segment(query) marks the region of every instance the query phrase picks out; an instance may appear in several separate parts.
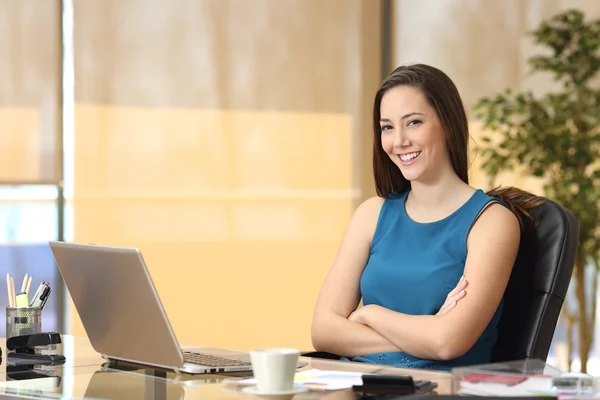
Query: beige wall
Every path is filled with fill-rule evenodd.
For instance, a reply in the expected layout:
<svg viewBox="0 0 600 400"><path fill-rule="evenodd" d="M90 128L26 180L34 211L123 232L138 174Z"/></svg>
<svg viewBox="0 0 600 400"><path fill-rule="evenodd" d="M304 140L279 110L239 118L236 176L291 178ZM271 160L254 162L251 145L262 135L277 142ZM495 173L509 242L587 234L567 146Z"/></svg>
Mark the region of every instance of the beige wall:
<svg viewBox="0 0 600 400"><path fill-rule="evenodd" d="M473 105L479 97L502 90L508 86L515 89L526 88L541 92L548 90L550 82L547 75L527 76L527 58L539 50L525 33L536 28L543 19L570 8L579 8L590 18L600 17L600 3L595 0L492 0L482 1L460 0L423 0L418 3L408 0L394 0L393 5L393 59L396 65L415 62L424 62L441 68L454 79L466 104Z"/></svg>
<svg viewBox="0 0 600 400"><path fill-rule="evenodd" d="M179 339L184 343L245 349L262 346L294 346L309 350L311 314L320 285L337 249L344 228L356 204L370 186L370 147L365 149L363 129L371 124L365 120L364 101L370 102L379 78L378 37L378 8L360 1L334 0L180 1L175 5L164 1L118 0L107 1L83 0L75 1L75 184L73 200L75 241L140 247ZM73 333L84 333L74 310Z"/></svg>
<svg viewBox="0 0 600 400"><path fill-rule="evenodd" d="M395 0L393 4L394 12L393 59L396 65L418 62L434 65L449 74L458 87L468 112L472 116L472 107L480 97L492 95L509 87L515 90L531 89L536 93L543 93L553 87L551 80L543 74L528 76L527 58L538 51L525 32L536 28L542 20L569 8L578 8L585 12L589 18L597 18L600 14L600 2L593 0L491 0L482 1L462 0L423 0L416 2L409 0ZM480 168L481 159L476 155L475 147L482 135L481 125L476 121L471 121L472 150L471 185L488 189L488 182ZM538 193L542 191L539 181L517 173L501 175L496 183L504 185L515 185Z"/></svg>

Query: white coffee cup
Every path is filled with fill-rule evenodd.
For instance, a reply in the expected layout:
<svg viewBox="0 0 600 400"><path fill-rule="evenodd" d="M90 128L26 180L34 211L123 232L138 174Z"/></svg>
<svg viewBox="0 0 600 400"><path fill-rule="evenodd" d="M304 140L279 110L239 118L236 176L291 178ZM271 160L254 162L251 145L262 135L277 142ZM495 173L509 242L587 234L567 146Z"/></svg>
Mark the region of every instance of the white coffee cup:
<svg viewBox="0 0 600 400"><path fill-rule="evenodd" d="M296 349L286 348L268 348L264 349L258 349L250 351L250 357L254 376L257 388L260 392L267 393L274 393L288 391L293 389L295 374L299 357L300 351Z"/></svg>

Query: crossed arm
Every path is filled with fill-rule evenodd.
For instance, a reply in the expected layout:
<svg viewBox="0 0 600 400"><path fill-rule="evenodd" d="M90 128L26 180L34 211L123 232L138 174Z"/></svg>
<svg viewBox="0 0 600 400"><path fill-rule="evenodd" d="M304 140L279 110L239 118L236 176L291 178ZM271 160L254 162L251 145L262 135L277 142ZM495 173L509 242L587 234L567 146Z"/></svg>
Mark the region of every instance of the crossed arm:
<svg viewBox="0 0 600 400"><path fill-rule="evenodd" d="M368 259L370 245L383 199L374 197L363 203L356 211L347 229L334 262L326 278L318 298L313 317L312 339L315 350L326 351L351 357L373 353L402 351L414 356L427 359L447 360L461 356L473 346L491 320L503 296L515 260L520 238L520 229L516 217L504 207L498 204L488 206L471 229L468 240L468 253L464 274L469 286L469 295L459 294L466 281L449 295L448 299L438 314L419 316L403 314L375 305L369 305L357 309L360 299L359 281Z"/></svg>

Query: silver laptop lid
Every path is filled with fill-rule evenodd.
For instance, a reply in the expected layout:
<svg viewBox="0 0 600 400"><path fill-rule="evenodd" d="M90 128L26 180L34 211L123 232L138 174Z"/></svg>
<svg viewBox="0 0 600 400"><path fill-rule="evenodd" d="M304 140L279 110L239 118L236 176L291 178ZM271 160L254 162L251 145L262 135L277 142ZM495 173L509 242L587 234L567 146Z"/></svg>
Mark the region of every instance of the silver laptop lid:
<svg viewBox="0 0 600 400"><path fill-rule="evenodd" d="M111 358L134 361L173 368L180 368L184 363L180 347L164 310L143 259L138 249L68 243L51 241L50 246L56 262L72 298L92 345L97 352Z"/></svg>

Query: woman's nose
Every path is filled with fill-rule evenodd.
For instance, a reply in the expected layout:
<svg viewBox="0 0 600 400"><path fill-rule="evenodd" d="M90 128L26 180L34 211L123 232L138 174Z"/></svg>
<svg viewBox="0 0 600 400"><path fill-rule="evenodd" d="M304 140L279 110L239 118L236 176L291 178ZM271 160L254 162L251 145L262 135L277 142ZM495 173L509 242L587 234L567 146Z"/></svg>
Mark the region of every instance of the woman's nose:
<svg viewBox="0 0 600 400"><path fill-rule="evenodd" d="M402 129L400 129L395 132L394 141L393 146L394 144L394 148L404 148L409 146L410 145L410 141L406 136Z"/></svg>

